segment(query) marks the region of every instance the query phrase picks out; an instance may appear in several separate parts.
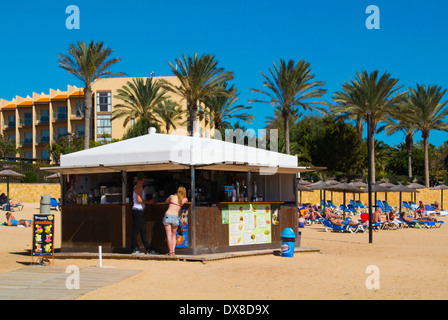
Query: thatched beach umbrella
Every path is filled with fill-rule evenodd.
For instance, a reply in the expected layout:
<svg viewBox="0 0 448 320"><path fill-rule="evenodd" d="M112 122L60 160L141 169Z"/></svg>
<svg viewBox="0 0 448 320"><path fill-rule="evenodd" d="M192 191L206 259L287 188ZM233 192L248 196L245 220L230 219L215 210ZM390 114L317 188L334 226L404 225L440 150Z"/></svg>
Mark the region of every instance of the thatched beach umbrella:
<svg viewBox="0 0 448 320"><path fill-rule="evenodd" d="M389 188L389 192L399 192L399 213L401 213L402 201L402 192L410 192L408 193L420 192L415 189L404 186L400 183L400 184L390 189Z"/></svg>
<svg viewBox="0 0 448 320"><path fill-rule="evenodd" d="M51 175L45 177L46 180L56 179L60 179L61 178L61 174L59 173L55 173Z"/></svg>
<svg viewBox="0 0 448 320"><path fill-rule="evenodd" d="M303 185L299 184L297 185L297 189L300 193L300 203L302 203L302 191L305 192L313 192L313 190Z"/></svg>
<svg viewBox="0 0 448 320"><path fill-rule="evenodd" d="M443 209L443 190L448 190L448 186L446 186L446 185L442 183L437 186L430 188L432 190L440 190L441 192L441 209Z"/></svg>
<svg viewBox="0 0 448 320"><path fill-rule="evenodd" d="M5 168L4 170L0 171L0 177L6 177L7 181L7 203L6 201L7 206L7 210L9 210L9 179L12 178L22 178L26 176L24 175L19 173L9 169L10 168Z"/></svg>
<svg viewBox="0 0 448 320"><path fill-rule="evenodd" d="M335 185L328 185L324 187L324 190L327 190L339 192L343 192L343 213L345 219L346 198L346 194L347 192L352 193L362 193L366 191L354 186L347 183L339 183Z"/></svg>
<svg viewBox="0 0 448 320"><path fill-rule="evenodd" d="M368 186L368 184L361 181L353 181L349 183L349 184L359 188L367 188Z"/></svg>
<svg viewBox="0 0 448 320"><path fill-rule="evenodd" d="M301 179L297 182L301 185L307 186L311 184L312 183L306 180Z"/></svg>
<svg viewBox="0 0 448 320"><path fill-rule="evenodd" d="M428 188L424 185L422 185L415 182L412 183L407 185L408 188L417 189L421 189ZM416 202L416 192L414 192L414 202Z"/></svg>
<svg viewBox="0 0 448 320"><path fill-rule="evenodd" d="M355 181L353 181L349 183L351 185L356 187L366 189L363 191L367 192L367 190L368 184L363 182L359 180ZM355 202L355 193L353 193L353 199ZM360 192L359 195L358 199L360 202Z"/></svg>
<svg viewBox="0 0 448 320"><path fill-rule="evenodd" d="M319 190L321 191L320 196L320 200L322 204L322 191L324 191L324 196L323 208L327 207L326 206L326 197L325 188L332 185L336 185L340 183L339 182L334 180L330 180L324 181L326 180L321 180L319 181L308 185L309 188L313 190Z"/></svg>
<svg viewBox="0 0 448 320"><path fill-rule="evenodd" d="M385 200L386 204L388 202L387 199L387 192L389 192L391 188L395 187L396 185L393 184L388 182L382 182L384 183L379 183L380 186L388 188L388 191L385 192Z"/></svg>
<svg viewBox="0 0 448 320"><path fill-rule="evenodd" d="M375 200L374 207L378 206L377 205L377 192L383 192L385 193L389 191L389 188L382 186L378 184L372 184L372 189L371 191L375 193Z"/></svg>

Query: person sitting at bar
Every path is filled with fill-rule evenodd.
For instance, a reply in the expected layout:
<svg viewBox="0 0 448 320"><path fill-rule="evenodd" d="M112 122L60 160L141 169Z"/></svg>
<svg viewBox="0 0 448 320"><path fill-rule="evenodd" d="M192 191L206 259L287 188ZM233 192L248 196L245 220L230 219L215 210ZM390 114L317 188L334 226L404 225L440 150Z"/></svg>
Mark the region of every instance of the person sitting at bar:
<svg viewBox="0 0 448 320"><path fill-rule="evenodd" d="M186 188L182 186L178 188L177 194L168 197L165 202L170 204L167 210L163 219L163 223L166 231L168 248L169 252L165 255L175 255L175 251L177 235L176 236L177 230L180 224L179 219L179 212L183 205L188 202L186 195Z"/></svg>

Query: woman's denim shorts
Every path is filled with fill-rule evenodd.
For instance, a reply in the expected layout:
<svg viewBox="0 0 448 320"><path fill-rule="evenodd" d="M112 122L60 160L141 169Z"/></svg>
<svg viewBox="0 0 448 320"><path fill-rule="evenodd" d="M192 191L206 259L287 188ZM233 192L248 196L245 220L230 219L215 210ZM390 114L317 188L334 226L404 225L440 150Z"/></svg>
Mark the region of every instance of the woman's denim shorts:
<svg viewBox="0 0 448 320"><path fill-rule="evenodd" d="M179 226L179 218L178 216L170 215L165 215L163 219L163 223L164 225Z"/></svg>

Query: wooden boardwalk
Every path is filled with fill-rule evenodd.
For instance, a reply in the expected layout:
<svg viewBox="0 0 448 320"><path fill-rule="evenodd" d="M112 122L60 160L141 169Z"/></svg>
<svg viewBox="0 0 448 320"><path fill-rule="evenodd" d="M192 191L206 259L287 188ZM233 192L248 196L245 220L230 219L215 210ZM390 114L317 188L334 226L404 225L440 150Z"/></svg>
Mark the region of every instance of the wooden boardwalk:
<svg viewBox="0 0 448 320"><path fill-rule="evenodd" d="M281 254L279 249L267 249L263 250L258 250L234 252L218 253L194 255L182 255L168 256L161 254L148 254L150 255L143 254L135 255L131 254L111 253L102 253L102 259L114 259L137 260L157 260L180 261L188 261L205 263L209 261L213 261L227 259L245 257L263 255L275 255L280 256ZM69 252L65 253L55 253L55 259L99 259L99 253L75 252ZM299 247L294 250L295 254L319 252L321 250L317 248L311 248Z"/></svg>
<svg viewBox="0 0 448 320"><path fill-rule="evenodd" d="M123 280L141 272L137 270L122 270L110 268L84 267L79 267L79 289L71 289L67 288L66 282L69 277L75 273L71 272L66 273L66 267L59 267L34 265L0 275L0 300L73 300L89 292L97 289ZM73 282L68 283L73 284Z"/></svg>

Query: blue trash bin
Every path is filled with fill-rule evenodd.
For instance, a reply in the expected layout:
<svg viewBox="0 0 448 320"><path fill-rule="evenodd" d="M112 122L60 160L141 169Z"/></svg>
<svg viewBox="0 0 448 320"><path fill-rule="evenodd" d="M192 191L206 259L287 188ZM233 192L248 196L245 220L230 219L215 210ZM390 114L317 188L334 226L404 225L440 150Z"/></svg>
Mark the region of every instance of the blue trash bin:
<svg viewBox="0 0 448 320"><path fill-rule="evenodd" d="M287 257L291 258L294 256L295 242L296 236L293 229L291 228L287 228L282 232L281 237L281 256L283 257Z"/></svg>

